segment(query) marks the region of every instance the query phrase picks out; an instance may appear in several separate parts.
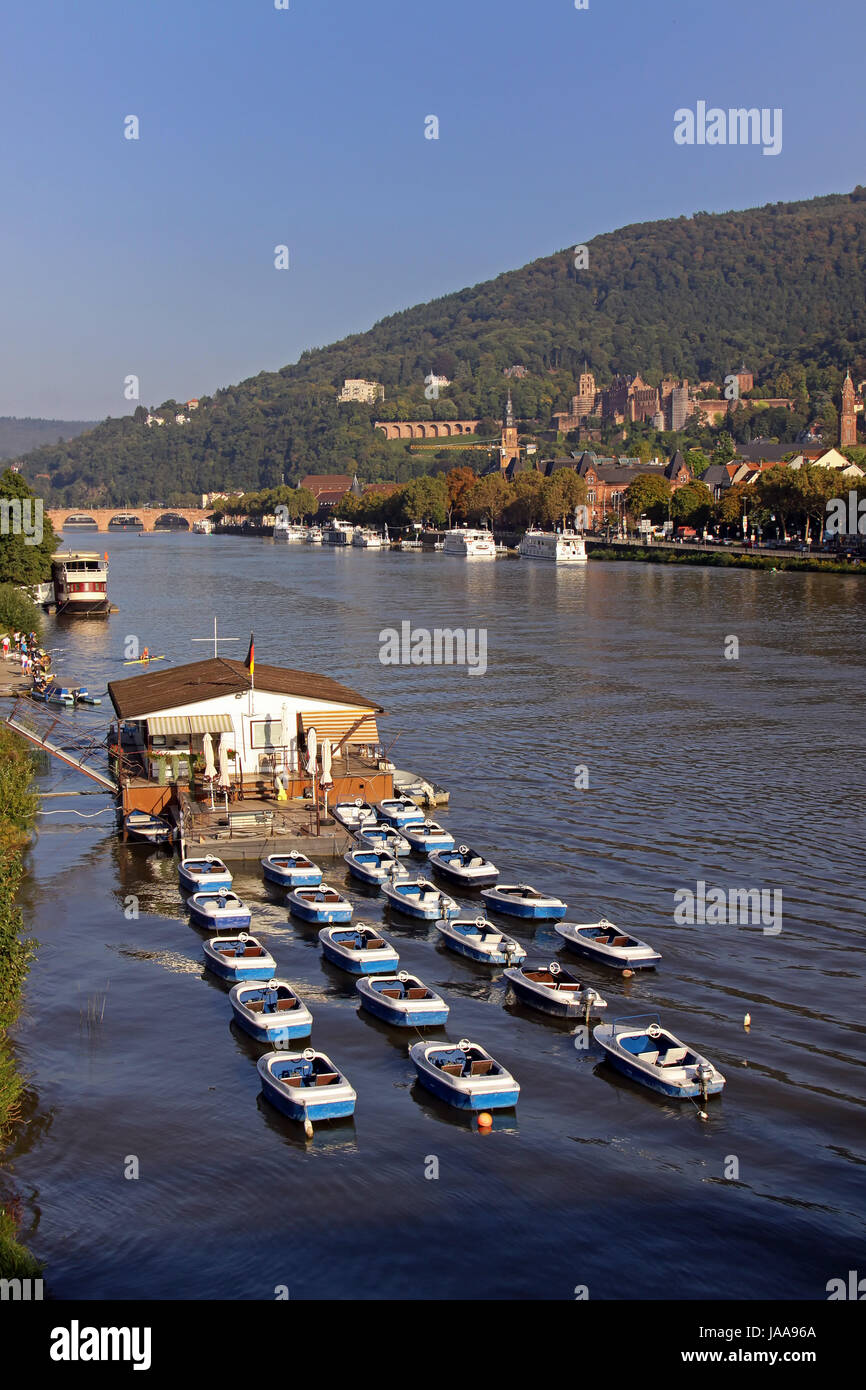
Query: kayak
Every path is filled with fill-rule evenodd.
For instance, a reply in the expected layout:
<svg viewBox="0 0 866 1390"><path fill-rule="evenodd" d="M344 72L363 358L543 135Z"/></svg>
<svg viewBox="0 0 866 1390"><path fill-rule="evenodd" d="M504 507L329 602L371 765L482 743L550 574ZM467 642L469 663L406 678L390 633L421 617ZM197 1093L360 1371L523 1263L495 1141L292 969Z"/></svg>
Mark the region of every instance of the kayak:
<svg viewBox="0 0 866 1390"><path fill-rule="evenodd" d="M159 655L146 658L141 658L134 660L123 661L124 666L142 664L150 664L151 662L169 659L164 655Z"/></svg>

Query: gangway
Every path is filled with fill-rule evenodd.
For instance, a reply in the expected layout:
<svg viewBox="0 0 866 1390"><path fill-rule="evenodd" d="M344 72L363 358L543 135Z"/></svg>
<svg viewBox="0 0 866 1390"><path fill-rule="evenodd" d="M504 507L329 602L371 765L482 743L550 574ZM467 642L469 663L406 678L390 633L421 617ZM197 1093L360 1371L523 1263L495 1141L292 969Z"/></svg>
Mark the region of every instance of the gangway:
<svg viewBox="0 0 866 1390"><path fill-rule="evenodd" d="M37 747L96 782L102 789L115 795L119 792L118 782L94 763L107 754L107 735L92 730L86 731L67 720L35 705L27 696L17 698L13 711L5 719L5 724Z"/></svg>

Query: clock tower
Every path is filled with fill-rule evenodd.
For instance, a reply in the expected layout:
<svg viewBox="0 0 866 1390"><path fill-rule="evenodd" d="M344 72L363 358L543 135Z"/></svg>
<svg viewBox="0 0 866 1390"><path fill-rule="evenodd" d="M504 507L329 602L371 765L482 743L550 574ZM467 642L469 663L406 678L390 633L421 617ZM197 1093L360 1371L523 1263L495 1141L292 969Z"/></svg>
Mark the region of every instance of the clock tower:
<svg viewBox="0 0 866 1390"><path fill-rule="evenodd" d="M504 472L511 462L519 459L518 431L516 426L510 389L509 388L505 415L501 434L500 457L500 468Z"/></svg>

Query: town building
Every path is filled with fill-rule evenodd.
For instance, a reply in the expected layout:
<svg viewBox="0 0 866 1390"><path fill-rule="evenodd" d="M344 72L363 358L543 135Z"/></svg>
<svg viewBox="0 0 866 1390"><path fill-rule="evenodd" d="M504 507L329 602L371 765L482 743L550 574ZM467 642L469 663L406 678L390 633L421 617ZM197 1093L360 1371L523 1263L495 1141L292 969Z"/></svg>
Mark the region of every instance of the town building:
<svg viewBox="0 0 866 1390"><path fill-rule="evenodd" d="M514 415L511 393L509 389L507 400L505 415L503 419L499 452L499 462L500 468L503 472L518 460L520 454L516 421Z"/></svg>
<svg viewBox="0 0 866 1390"><path fill-rule="evenodd" d="M383 385L377 382L364 379L345 379L342 389L337 398L338 402L358 402L370 404L385 398L385 390Z"/></svg>
<svg viewBox="0 0 866 1390"><path fill-rule="evenodd" d="M307 475L301 481L300 486L310 491L313 495L319 508L331 508L338 505L345 495L352 489L355 479L349 475Z"/></svg>
<svg viewBox="0 0 866 1390"><path fill-rule="evenodd" d="M856 445L857 441L856 405L857 399L855 389L848 369L843 385L840 420L840 449Z"/></svg>

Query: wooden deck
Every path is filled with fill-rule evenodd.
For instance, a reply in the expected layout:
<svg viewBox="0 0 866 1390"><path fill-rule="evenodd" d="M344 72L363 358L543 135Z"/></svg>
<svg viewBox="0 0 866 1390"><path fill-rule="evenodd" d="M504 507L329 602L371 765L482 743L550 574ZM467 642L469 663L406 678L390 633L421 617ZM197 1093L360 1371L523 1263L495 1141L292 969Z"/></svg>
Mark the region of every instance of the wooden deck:
<svg viewBox="0 0 866 1390"><path fill-rule="evenodd" d="M213 853L226 860L256 860L267 854L298 850L315 859L340 858L353 844L353 840L333 818L323 818L321 805L317 834L316 809L311 799L277 802L273 799L247 796L241 801L218 804L211 811L209 798L205 803L195 800L181 787L179 794L179 804L169 809L182 833L186 853Z"/></svg>

